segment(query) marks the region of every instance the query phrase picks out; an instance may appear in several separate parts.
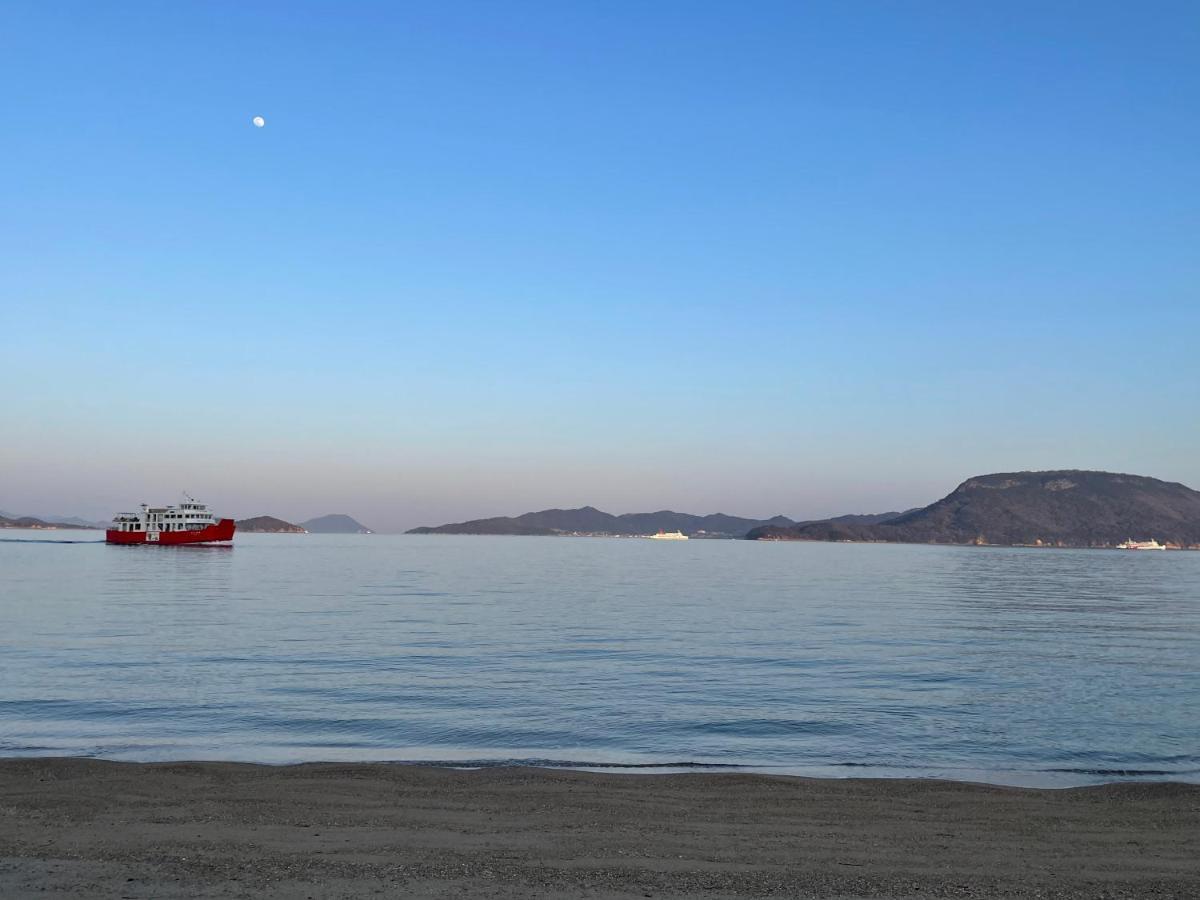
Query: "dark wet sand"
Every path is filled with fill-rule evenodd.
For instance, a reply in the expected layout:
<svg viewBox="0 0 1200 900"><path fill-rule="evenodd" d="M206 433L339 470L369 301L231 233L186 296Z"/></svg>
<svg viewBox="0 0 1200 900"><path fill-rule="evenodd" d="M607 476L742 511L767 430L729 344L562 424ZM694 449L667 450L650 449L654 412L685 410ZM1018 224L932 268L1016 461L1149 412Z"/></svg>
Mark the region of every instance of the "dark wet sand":
<svg viewBox="0 0 1200 900"><path fill-rule="evenodd" d="M125 764L73 759L0 761L0 897L447 897L1015 897L1200 898L1200 785L1123 785L1051 791L911 780L819 780L753 775L613 775L522 769L459 771L403 766L320 764L286 767L220 764Z"/></svg>

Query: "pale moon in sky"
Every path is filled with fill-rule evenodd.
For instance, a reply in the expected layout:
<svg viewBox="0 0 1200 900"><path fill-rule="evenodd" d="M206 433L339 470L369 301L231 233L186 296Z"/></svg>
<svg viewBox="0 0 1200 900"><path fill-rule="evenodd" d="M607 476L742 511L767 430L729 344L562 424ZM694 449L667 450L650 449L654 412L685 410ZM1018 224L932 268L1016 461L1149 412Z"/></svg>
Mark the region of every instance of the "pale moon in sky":
<svg viewBox="0 0 1200 900"><path fill-rule="evenodd" d="M261 128L265 126L265 119L261 116L256 116L251 120L255 127Z"/></svg>

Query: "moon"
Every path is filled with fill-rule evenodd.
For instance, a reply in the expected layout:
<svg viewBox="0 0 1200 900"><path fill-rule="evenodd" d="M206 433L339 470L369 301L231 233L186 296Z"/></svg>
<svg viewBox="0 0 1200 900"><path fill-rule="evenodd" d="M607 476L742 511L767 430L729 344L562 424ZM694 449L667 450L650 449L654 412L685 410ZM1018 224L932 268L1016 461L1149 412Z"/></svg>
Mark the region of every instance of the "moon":
<svg viewBox="0 0 1200 900"><path fill-rule="evenodd" d="M260 128L264 127L265 123L265 119L261 116L256 116L252 118L252 123L255 127Z"/></svg>

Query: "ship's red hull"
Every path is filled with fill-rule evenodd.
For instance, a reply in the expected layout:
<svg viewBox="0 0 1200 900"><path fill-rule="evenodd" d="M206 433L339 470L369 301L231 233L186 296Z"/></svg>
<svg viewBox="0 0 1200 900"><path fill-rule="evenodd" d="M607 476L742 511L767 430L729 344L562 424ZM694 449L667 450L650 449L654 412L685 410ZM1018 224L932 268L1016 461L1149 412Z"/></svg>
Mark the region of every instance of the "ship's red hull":
<svg viewBox="0 0 1200 900"><path fill-rule="evenodd" d="M196 531L165 531L157 532L106 530L106 542L116 544L182 545L187 544L232 541L236 527L234 519L221 519L215 524Z"/></svg>

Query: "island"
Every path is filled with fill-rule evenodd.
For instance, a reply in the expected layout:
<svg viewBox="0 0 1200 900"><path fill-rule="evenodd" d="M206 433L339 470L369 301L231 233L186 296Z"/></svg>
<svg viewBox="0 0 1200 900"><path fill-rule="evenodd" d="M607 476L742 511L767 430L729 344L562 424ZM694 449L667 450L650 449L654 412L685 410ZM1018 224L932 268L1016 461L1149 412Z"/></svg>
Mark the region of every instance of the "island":
<svg viewBox="0 0 1200 900"><path fill-rule="evenodd" d="M97 526L89 524L79 524L57 521L44 521L38 518L30 516L9 517L0 515L0 528L46 530L58 530L62 529L77 530L94 530Z"/></svg>
<svg viewBox="0 0 1200 900"><path fill-rule="evenodd" d="M792 525L765 525L751 530L746 537L753 540L884 542L1051 547L1114 548L1130 542L1160 542L1168 549L1200 549L1200 493L1181 484L1145 476L1084 470L1054 470L989 474L969 478L948 495L930 505L879 523L860 523L832 520Z"/></svg>
<svg viewBox="0 0 1200 900"><path fill-rule="evenodd" d="M430 527L426 526L408 530L408 534L450 534L548 536L614 536L625 537L651 535L660 532L680 532L692 538L732 539L744 537L750 530L763 527L788 528L803 524L781 515L766 519L751 519L719 513L704 515L696 515L665 510L643 513L610 514L590 506L573 509L548 509L512 517L496 517ZM891 512L871 515L847 515L831 521L845 521L857 524L885 521L903 513Z"/></svg>
<svg viewBox="0 0 1200 900"><path fill-rule="evenodd" d="M407 534L550 536L637 536L678 531L690 537L785 541L871 542L1097 548L1137 548L1200 549L1200 492L1178 483L1146 476L1098 471L1065 469L987 474L968 478L948 495L928 506L900 511L796 521L780 514L762 521L724 514L696 515L665 510L615 515L590 506L535 511L512 517L494 517L410 529Z"/></svg>
<svg viewBox="0 0 1200 900"><path fill-rule="evenodd" d="M346 514L329 514L305 521L300 525L306 530L311 533L348 534L373 534L373 531Z"/></svg>
<svg viewBox="0 0 1200 900"><path fill-rule="evenodd" d="M760 525L795 525L793 521L781 515L767 520L755 520L719 513L701 516L665 510L655 512L614 515L589 506L572 509L550 509L527 513L514 517L499 517L411 529L408 534L456 534L545 536L560 535L583 536L634 536L679 531L691 537L733 538L743 536L750 529Z"/></svg>
<svg viewBox="0 0 1200 900"><path fill-rule="evenodd" d="M271 516L264 515L236 521L237 530L246 533L307 533L306 529L302 527Z"/></svg>

